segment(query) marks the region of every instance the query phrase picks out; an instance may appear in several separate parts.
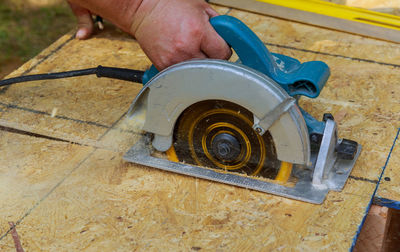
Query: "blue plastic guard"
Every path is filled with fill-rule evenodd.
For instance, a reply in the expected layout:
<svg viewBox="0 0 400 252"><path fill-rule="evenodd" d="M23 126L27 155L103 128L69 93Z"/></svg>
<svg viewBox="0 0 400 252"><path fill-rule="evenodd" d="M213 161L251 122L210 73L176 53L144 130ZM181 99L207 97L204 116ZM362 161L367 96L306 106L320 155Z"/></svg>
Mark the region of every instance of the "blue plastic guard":
<svg viewBox="0 0 400 252"><path fill-rule="evenodd" d="M219 35L235 50L242 64L254 69L266 75L271 78L276 82L292 96L299 95L303 95L312 98L317 97L328 79L330 74L329 68L324 62L318 61L307 62L302 64L296 59L280 54L272 54L254 32L238 19L227 15L221 15L211 19L210 22ZM158 71L153 65L145 74L143 81L144 84L152 78Z"/></svg>

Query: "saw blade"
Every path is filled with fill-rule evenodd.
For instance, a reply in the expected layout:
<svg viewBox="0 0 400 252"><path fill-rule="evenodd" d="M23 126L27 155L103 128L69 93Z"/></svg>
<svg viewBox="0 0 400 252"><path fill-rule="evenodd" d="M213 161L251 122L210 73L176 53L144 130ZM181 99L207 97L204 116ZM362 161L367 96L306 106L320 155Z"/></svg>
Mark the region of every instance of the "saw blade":
<svg viewBox="0 0 400 252"><path fill-rule="evenodd" d="M202 166L212 168L241 173L254 176L255 175L275 179L281 167L281 163L277 158L274 144L271 135L267 131L262 137L252 128L253 124L253 116L251 112L233 103L224 101L208 100L193 105L184 112L179 119L175 127L174 138L174 146L179 160L183 162Z"/></svg>

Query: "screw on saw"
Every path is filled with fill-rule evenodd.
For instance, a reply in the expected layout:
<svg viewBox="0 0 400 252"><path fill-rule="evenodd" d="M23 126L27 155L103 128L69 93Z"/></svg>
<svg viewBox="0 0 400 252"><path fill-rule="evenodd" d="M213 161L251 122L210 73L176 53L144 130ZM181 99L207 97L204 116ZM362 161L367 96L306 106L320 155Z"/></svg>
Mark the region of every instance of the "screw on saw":
<svg viewBox="0 0 400 252"><path fill-rule="evenodd" d="M255 130L258 134L262 134L263 130L261 127L256 127Z"/></svg>

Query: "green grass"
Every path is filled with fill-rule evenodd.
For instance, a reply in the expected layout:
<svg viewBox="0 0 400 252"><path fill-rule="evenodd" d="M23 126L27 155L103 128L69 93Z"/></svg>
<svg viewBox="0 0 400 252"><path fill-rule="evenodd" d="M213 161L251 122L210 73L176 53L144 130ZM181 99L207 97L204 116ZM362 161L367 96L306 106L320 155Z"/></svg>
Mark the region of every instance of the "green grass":
<svg viewBox="0 0 400 252"><path fill-rule="evenodd" d="M39 7L17 8L6 1L0 1L0 71L10 62L19 62L23 63L36 55L62 35L74 28L76 24L75 19L66 3L51 5L53 6Z"/></svg>

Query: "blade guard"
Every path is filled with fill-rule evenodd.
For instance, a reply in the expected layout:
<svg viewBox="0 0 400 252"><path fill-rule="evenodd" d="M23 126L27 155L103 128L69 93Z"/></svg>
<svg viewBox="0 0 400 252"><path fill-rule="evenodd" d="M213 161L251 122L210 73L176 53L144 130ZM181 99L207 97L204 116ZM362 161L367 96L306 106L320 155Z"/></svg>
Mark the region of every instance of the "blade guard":
<svg viewBox="0 0 400 252"><path fill-rule="evenodd" d="M223 15L212 18L210 22L219 35L233 48L239 57L241 63L266 75L271 78L281 86L290 96L303 95L312 98L317 97L328 79L330 74L329 68L324 62L318 61L312 61L301 64L298 60L284 55L271 53L253 31L242 22L236 18L229 16ZM153 65L145 74L143 81L144 84L157 74L158 70Z"/></svg>
<svg viewBox="0 0 400 252"><path fill-rule="evenodd" d="M153 147L160 151L165 151L169 149L172 143L173 129L178 118L185 109L198 102L209 100L223 100L232 102L241 106L252 112L254 116L254 128L261 134L268 130L273 138L278 158L283 161L298 164L309 165L310 159L310 148L308 131L301 112L297 106L294 99L287 94L279 85L264 74L242 65L220 60L211 60L193 60L177 64L159 73L146 84L134 101L128 114L129 118L135 117L135 121L145 113L145 119L143 127L144 131L154 133Z"/></svg>

